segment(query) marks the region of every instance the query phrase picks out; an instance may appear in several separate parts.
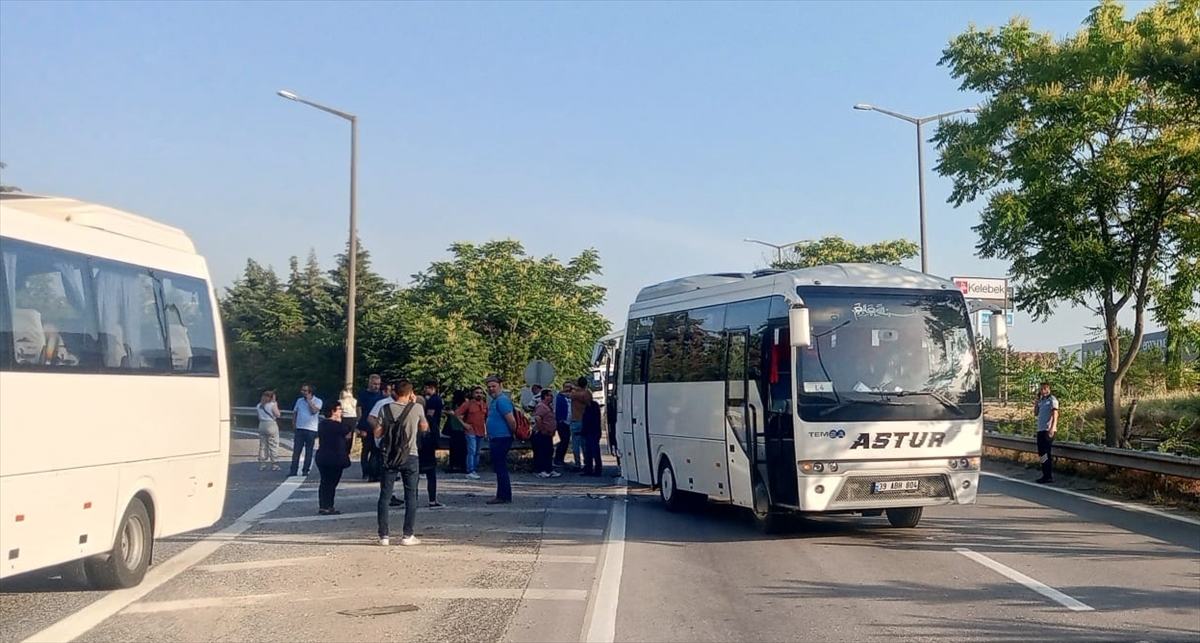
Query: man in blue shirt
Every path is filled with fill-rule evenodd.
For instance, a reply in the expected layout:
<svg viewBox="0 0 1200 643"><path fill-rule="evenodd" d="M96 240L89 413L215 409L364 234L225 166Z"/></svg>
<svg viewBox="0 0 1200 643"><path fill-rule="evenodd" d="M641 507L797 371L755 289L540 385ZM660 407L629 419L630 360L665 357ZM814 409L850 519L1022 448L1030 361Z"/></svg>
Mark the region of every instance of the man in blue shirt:
<svg viewBox="0 0 1200 643"><path fill-rule="evenodd" d="M381 389L381 376L377 374L371 374L368 379L368 387L357 394L356 409L358 421L356 426L361 442L360 464L363 479L372 482L378 482L377 454L373 436L373 430L369 423L369 415L379 401L385 397Z"/></svg>
<svg viewBox="0 0 1200 643"><path fill-rule="evenodd" d="M570 381L564 381L562 388L555 398L555 414L557 425L557 433L559 440L554 453L554 466L562 468L565 464L565 456L570 445L570 396L573 386ZM578 453L576 452L576 465L578 465Z"/></svg>
<svg viewBox="0 0 1200 643"><path fill-rule="evenodd" d="M1053 467L1052 448L1056 432L1059 413L1059 402L1052 393L1051 384L1042 381L1037 399L1035 403L1035 412L1037 419L1037 446L1041 464L1042 476L1035 482L1045 484L1053 483Z"/></svg>
<svg viewBox="0 0 1200 643"><path fill-rule="evenodd" d="M508 453L512 446L516 426L514 413L517 412L511 399L504 395L501 381L498 375L490 375L485 382L490 398L486 427L493 467L497 477L497 490L496 497L487 501L487 504L507 504L512 502L511 480L507 460Z"/></svg>
<svg viewBox="0 0 1200 643"><path fill-rule="evenodd" d="M319 413L324 402L314 394L312 386L304 383L301 388L301 396L296 401L294 407L294 430L292 461L289 476L298 476L301 449L305 450L305 457L303 469L303 475L308 476L314 454L313 450L320 420Z"/></svg>

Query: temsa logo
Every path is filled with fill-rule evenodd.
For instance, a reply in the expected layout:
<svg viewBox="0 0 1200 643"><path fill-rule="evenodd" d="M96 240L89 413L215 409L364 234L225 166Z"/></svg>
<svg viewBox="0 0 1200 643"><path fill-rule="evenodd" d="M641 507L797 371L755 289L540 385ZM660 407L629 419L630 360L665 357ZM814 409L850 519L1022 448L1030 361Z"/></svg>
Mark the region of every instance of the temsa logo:
<svg viewBox="0 0 1200 643"><path fill-rule="evenodd" d="M881 432L875 434L873 441L870 433L860 433L849 449L863 448L868 449L882 449L892 446L897 449L906 446L913 448L934 448L943 446L946 433L942 432ZM905 438L909 440L905 446Z"/></svg>

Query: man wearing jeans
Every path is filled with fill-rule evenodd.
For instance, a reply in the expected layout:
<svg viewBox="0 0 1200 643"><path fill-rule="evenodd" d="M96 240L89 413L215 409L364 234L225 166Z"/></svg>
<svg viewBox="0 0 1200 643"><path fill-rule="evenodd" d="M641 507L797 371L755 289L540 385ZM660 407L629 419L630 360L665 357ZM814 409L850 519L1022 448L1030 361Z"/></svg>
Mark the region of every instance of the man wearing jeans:
<svg viewBox="0 0 1200 643"><path fill-rule="evenodd" d="M374 430L375 441L381 452L383 466L380 475L380 492L377 504L377 514L379 545L389 546L389 504L393 494L396 477L401 476L405 495L405 512L401 545L410 546L420 544L414 534L419 473L418 434L427 432L429 428L422 405L418 404L411 381L401 380L393 384L391 397L381 400L372 411L370 421Z"/></svg>
<svg viewBox="0 0 1200 643"><path fill-rule="evenodd" d="M301 388L301 397L296 400L294 407L294 441L292 453L292 459L289 476L297 476L300 471L300 455L301 449L305 450L305 458L302 472L305 477L309 474L314 454L314 447L320 419L319 413L324 402L315 395L311 385L305 383Z"/></svg>
<svg viewBox="0 0 1200 643"><path fill-rule="evenodd" d="M514 414L516 410L512 401L502 394L503 390L499 375L490 375L486 381L487 391L491 398L486 421L486 427L493 467L497 477L497 490L495 498L488 500L486 504L507 504L512 502L511 483L507 460L508 453L512 445L516 426Z"/></svg>
<svg viewBox="0 0 1200 643"><path fill-rule="evenodd" d="M464 424L465 436L467 445L466 464L466 477L472 479L481 479L477 471L482 444L487 435L486 424L488 409L484 389L476 386L472 390L471 396L452 413Z"/></svg>

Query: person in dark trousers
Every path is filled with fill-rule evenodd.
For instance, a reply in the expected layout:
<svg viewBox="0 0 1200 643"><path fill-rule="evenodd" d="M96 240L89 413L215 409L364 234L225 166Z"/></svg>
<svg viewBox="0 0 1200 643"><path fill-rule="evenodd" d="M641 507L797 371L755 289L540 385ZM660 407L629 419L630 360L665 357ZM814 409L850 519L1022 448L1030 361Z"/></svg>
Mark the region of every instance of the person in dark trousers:
<svg viewBox="0 0 1200 643"><path fill-rule="evenodd" d="M1042 382L1037 400L1035 402L1035 414L1037 418L1037 446L1041 464L1042 476L1035 481L1041 484L1053 483L1053 469L1052 448L1056 432L1059 415L1059 401L1052 395L1051 386L1048 382Z"/></svg>
<svg viewBox="0 0 1200 643"><path fill-rule="evenodd" d="M368 417L379 401L385 397L381 389L382 377L377 374L371 374L368 379L367 388L359 392L356 399L357 422L356 426L360 439L361 444L360 463L363 481L378 482L378 473L371 469L378 469L378 463L373 431Z"/></svg>
<svg viewBox="0 0 1200 643"><path fill-rule="evenodd" d="M380 492L377 503L377 514L379 545L389 546L389 502L392 498L397 475L401 477L405 496L405 509L401 545L410 546L420 544L414 533L419 475L419 460L418 449L419 435L429 430L423 407L417 402L411 381L401 380L393 385L391 397L380 401L371 412L371 420L377 445L381 451L383 466L380 476Z"/></svg>
<svg viewBox="0 0 1200 643"><path fill-rule="evenodd" d="M296 401L294 407L294 427L292 460L289 476L296 476L300 474L300 453L304 451L303 467L302 472L305 477L309 474L314 454L314 445L320 418L319 414L323 405L322 399L316 396L311 385L305 384L300 389L301 395Z"/></svg>
<svg viewBox="0 0 1200 643"><path fill-rule="evenodd" d="M444 507L437 499L437 450L440 440L440 429L444 404L438 392L438 384L433 381L426 381L424 388L424 398L423 405L429 429L422 437L418 447L420 466L420 472L425 475L428 495L428 507L432 509Z"/></svg>
<svg viewBox="0 0 1200 643"><path fill-rule="evenodd" d="M487 500L487 504L507 504L512 502L512 493L510 473L508 467L507 457L513 443L516 424L515 417L516 409L511 399L503 395L503 388L499 376L492 375L487 378L486 385L490 400L485 426L490 448L490 454L497 481L497 490L495 498Z"/></svg>
<svg viewBox="0 0 1200 643"><path fill-rule="evenodd" d="M570 429L570 423L572 382L564 381L562 389L555 397L554 407L557 426L557 432L559 440L555 448L553 465L560 468L565 466L565 457L570 445L571 434Z"/></svg>
<svg viewBox="0 0 1200 643"><path fill-rule="evenodd" d="M323 417L318 426L318 446L315 457L315 462L320 474L320 480L318 492L319 515L337 515L342 513L335 509L334 501L336 490L345 469L350 467L350 445L353 438L352 428L342 422L341 402L335 401L322 410Z"/></svg>
<svg viewBox="0 0 1200 643"><path fill-rule="evenodd" d="M602 426L601 411L598 403L593 400L588 403L583 414L581 436L583 441L584 459L583 470L581 475L598 477L602 475L602 465L600 443L602 432Z"/></svg>
<svg viewBox="0 0 1200 643"><path fill-rule="evenodd" d="M446 419L443 430L449 439L449 452L448 465L444 472L448 473L466 473L467 440L465 429L461 421L452 413L445 413ZM469 391L465 390L460 390L455 392L452 398L451 409L457 409L466 401Z"/></svg>
<svg viewBox="0 0 1200 643"><path fill-rule="evenodd" d="M531 439L534 455L534 465L535 475L540 478L547 478L560 477L560 473L553 470L552 463L553 446L552 441L557 429L557 425L553 407L554 392L542 389L539 401L535 409L535 417Z"/></svg>

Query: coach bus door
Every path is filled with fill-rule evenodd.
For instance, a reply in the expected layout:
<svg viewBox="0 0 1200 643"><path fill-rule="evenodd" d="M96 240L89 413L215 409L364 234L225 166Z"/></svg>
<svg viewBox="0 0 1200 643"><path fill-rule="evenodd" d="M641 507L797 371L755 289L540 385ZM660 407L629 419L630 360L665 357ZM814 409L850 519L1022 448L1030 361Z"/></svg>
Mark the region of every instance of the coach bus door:
<svg viewBox="0 0 1200 643"><path fill-rule="evenodd" d="M755 444L757 414L750 397L749 356L749 345L750 333L748 328L728 329L725 371L725 413L728 429L726 435L727 465L726 469L731 500L737 505L753 506L753 483L751 473L758 449Z"/></svg>
<svg viewBox="0 0 1200 643"><path fill-rule="evenodd" d="M628 443L632 452L625 454L633 465L636 473L636 481L651 485L655 484L649 430L648 406L647 401L650 339L636 339L633 344L631 370L631 382L629 398L630 420L630 433Z"/></svg>
<svg viewBox="0 0 1200 643"><path fill-rule="evenodd" d="M764 405L764 421L769 475L768 482L773 504L798 508L798 487L795 464L795 444L791 402L793 373L792 351L787 326L773 326L768 329L764 337L764 349L767 373L765 389L768 397Z"/></svg>

